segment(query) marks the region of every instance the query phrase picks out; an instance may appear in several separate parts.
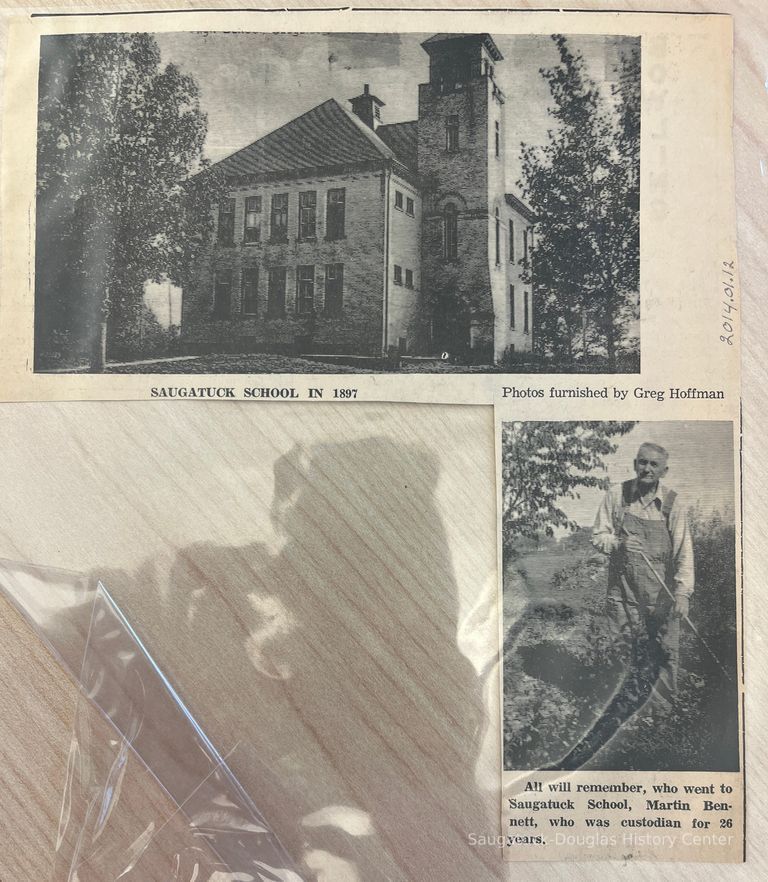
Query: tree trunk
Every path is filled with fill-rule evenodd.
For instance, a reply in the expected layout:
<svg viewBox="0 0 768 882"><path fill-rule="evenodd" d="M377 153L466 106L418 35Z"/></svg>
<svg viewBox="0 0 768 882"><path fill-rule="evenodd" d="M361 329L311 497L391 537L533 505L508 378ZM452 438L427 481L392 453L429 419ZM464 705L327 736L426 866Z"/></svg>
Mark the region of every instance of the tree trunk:
<svg viewBox="0 0 768 882"><path fill-rule="evenodd" d="M574 360L574 344L577 334L577 330L572 313L568 311L565 318L566 330L566 355L567 363L572 364Z"/></svg>
<svg viewBox="0 0 768 882"><path fill-rule="evenodd" d="M107 335L107 320L103 318L98 327L98 331L94 338L91 356L90 368L90 372L95 373L104 373L106 365Z"/></svg>
<svg viewBox="0 0 768 882"><path fill-rule="evenodd" d="M97 291L97 297L101 297L101 301L96 311L98 320L92 342L90 368L90 373L104 373L106 366L108 326L108 313L109 291L108 289L100 295Z"/></svg>
<svg viewBox="0 0 768 882"><path fill-rule="evenodd" d="M611 322L606 329L606 348L609 372L614 373L616 372L617 363L616 354L616 345L614 329Z"/></svg>

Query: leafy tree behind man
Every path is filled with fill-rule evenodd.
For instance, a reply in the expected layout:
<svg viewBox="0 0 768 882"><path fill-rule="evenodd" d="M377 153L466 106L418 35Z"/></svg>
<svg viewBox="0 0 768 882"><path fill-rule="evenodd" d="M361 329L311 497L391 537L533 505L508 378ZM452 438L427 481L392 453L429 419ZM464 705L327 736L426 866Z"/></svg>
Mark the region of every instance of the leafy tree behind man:
<svg viewBox="0 0 768 882"><path fill-rule="evenodd" d="M503 539L506 552L513 551L515 541L521 538L538 539L543 536L552 536L556 527L574 530L578 527L561 507L563 498L575 498L580 489L602 487L606 481L596 472L604 469L605 457L615 452L618 446L613 439L627 434L636 424L628 421L578 422L571 421L555 422L504 422L502 430Z"/></svg>

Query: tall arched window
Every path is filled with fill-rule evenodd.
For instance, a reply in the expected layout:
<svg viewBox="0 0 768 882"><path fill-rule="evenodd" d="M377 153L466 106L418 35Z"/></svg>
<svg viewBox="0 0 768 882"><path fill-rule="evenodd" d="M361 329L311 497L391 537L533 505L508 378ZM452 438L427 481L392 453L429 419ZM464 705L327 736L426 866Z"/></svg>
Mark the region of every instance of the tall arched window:
<svg viewBox="0 0 768 882"><path fill-rule="evenodd" d="M495 211L495 261L498 266L500 263L500 214L498 206Z"/></svg>
<svg viewBox="0 0 768 882"><path fill-rule="evenodd" d="M444 256L447 258L456 258L458 247L458 226L456 205L449 203L444 207Z"/></svg>

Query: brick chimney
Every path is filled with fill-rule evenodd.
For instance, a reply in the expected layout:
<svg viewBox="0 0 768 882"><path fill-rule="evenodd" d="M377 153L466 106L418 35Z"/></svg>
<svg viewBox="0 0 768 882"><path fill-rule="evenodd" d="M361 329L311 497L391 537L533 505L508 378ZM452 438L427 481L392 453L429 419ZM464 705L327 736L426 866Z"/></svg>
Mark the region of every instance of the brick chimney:
<svg viewBox="0 0 768 882"><path fill-rule="evenodd" d="M377 126L381 121L380 108L386 105L379 99L370 93L369 84L364 84L364 89L362 94L354 98L349 99L352 105L352 110L366 125L375 130Z"/></svg>

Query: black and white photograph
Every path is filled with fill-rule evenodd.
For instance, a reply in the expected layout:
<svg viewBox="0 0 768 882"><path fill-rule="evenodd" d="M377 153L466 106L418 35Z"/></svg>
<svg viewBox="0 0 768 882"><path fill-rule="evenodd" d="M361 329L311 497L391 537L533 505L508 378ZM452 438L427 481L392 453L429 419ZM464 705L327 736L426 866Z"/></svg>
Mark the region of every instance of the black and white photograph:
<svg viewBox="0 0 768 882"><path fill-rule="evenodd" d="M740 767L739 686L733 424L727 421L625 422L502 422L503 650L503 736L505 770L679 771L738 772Z"/></svg>
<svg viewBox="0 0 768 882"><path fill-rule="evenodd" d="M450 33L277 33L181 31L65 34L41 36L38 94L34 306L34 371L38 373L241 374L440 373L637 373L640 369L640 187L641 37L609 35Z"/></svg>

